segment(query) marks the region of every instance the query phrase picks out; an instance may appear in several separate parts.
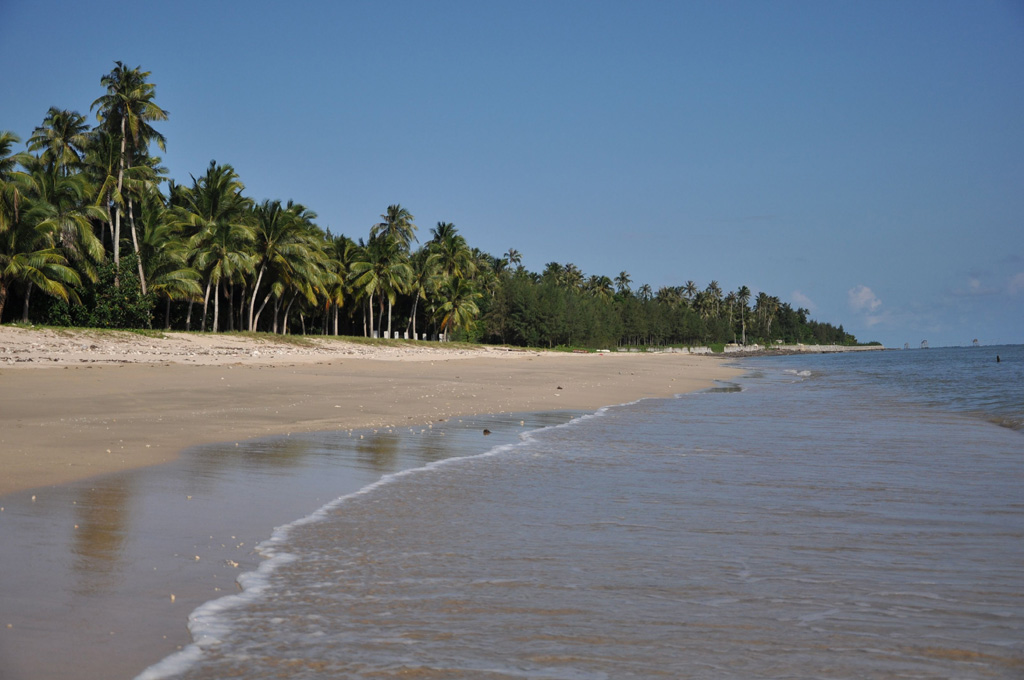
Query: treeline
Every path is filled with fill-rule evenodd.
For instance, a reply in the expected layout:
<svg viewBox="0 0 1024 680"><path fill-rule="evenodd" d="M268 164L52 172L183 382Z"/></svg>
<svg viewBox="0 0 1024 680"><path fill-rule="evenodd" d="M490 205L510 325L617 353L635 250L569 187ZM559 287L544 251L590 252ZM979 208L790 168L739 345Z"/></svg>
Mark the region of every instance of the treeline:
<svg viewBox="0 0 1024 680"><path fill-rule="evenodd" d="M96 126L78 111L51 108L18 152L19 136L0 131L0 320L95 327L135 328L379 336L436 337L528 346L692 345L719 342L777 341L849 345L857 341L842 328L809 320L808 313L763 292L753 299L747 286L725 294L715 280L702 289L693 282L654 291L646 284L633 288L630 274L585 276L574 264L549 263L540 274L525 269L515 248L497 257L470 246L452 223L439 222L420 246L413 215L400 205L391 205L358 241L318 227L314 211L293 201L253 200L232 166L211 162L205 173L182 185L170 179L152 147L165 148L165 139L153 126L169 115L156 104L150 73L120 63L100 80L105 92L92 103Z"/></svg>

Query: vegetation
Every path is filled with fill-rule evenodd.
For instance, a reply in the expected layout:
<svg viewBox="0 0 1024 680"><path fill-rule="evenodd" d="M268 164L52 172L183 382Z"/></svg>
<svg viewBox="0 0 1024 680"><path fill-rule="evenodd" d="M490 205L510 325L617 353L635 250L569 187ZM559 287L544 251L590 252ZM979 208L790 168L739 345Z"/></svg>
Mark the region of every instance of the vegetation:
<svg viewBox="0 0 1024 680"><path fill-rule="evenodd" d="M702 289L694 281L653 291L648 283L635 286L630 273L586 276L575 264L551 262L539 274L525 269L515 248L498 257L471 247L453 223L439 222L421 246L413 214L399 203L391 205L358 241L318 227L316 212L293 201L257 200L245 194L245 185L231 165L211 161L204 174L183 185L169 179L151 147L165 148L166 141L154 126L169 117L158 105L150 73L115 62L115 68L99 80L104 92L92 104L97 123L91 129L81 112L51 108L19 152L20 139L12 132L0 132L0 321L115 328L157 328L225 332L344 335L391 338L402 335L539 347L593 347L671 345L790 342L852 344L857 341L842 328L810 320L807 313L761 291L753 300L748 286L726 293L715 280Z"/></svg>

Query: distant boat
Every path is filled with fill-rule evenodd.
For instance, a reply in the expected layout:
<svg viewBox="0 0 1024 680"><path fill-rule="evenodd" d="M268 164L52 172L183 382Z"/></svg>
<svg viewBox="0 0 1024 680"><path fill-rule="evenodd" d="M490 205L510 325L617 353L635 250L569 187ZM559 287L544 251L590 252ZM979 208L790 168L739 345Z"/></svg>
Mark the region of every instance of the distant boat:
<svg viewBox="0 0 1024 680"><path fill-rule="evenodd" d="M928 342L927 340L922 340L921 343L920 347L923 349L927 349L929 347Z"/></svg>
<svg viewBox="0 0 1024 680"><path fill-rule="evenodd" d="M973 338L973 343L972 343L975 347L979 346L979 341L976 337L974 340Z"/></svg>

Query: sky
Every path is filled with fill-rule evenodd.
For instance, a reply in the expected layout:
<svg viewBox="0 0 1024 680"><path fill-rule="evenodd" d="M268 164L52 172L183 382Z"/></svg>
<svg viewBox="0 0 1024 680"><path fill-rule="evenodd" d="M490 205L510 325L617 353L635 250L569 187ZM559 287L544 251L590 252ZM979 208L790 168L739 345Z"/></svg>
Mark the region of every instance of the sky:
<svg viewBox="0 0 1024 680"><path fill-rule="evenodd" d="M898 346L1024 343L1024 0L778 1L515 1L151 2L0 0L0 60L6 65L0 95L0 127L27 139L51 105L88 113L115 61L148 71L168 120L155 126L168 139L163 161L174 181L190 184L214 160L234 166L252 198L294 200L317 212L320 227L358 239L396 202L414 214L421 242L438 222L453 222L471 245L497 256L516 248L528 270L541 271L548 262L573 263L589 276L629 273L634 288L717 282L726 292L745 286L774 295L865 340Z"/></svg>

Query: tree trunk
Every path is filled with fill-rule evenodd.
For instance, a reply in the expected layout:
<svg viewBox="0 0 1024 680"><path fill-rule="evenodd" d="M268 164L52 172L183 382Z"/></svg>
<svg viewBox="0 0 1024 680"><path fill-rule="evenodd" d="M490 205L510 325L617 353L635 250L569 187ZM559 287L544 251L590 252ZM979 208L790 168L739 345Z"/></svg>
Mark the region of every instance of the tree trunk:
<svg viewBox="0 0 1024 680"><path fill-rule="evenodd" d="M418 304L419 295L414 295L414 302L409 323L407 324L407 328L406 333L408 334L410 331L410 326L412 331L412 336L410 337L416 338L416 316Z"/></svg>
<svg viewBox="0 0 1024 680"><path fill-rule="evenodd" d="M369 337L373 337L374 330L373 315L373 295L372 292L369 296L368 301L369 311L368 315L369 319Z"/></svg>
<svg viewBox="0 0 1024 680"><path fill-rule="evenodd" d="M227 330L230 332L235 330L234 325L234 301L233 286L229 282L225 287L228 300L228 326Z"/></svg>
<svg viewBox="0 0 1024 680"><path fill-rule="evenodd" d="M248 320L249 322L248 326L250 331L255 331L254 320L254 315L255 303L259 288L265 268L265 262L260 268L257 279L253 288ZM264 305L267 303L264 300Z"/></svg>
<svg viewBox="0 0 1024 680"><path fill-rule="evenodd" d="M221 287L223 284L223 280L219 280L216 286L215 290L213 291L214 303L213 319L212 332L216 333L219 332L219 302L220 298L223 293Z"/></svg>
<svg viewBox="0 0 1024 680"><path fill-rule="evenodd" d="M279 316L281 297L274 297L274 312L272 329L272 333L277 334L279 326Z"/></svg>
<svg viewBox="0 0 1024 680"><path fill-rule="evenodd" d="M2 321L4 307L6 302L8 293L8 289L6 283L0 278L0 321Z"/></svg>
<svg viewBox="0 0 1024 680"><path fill-rule="evenodd" d="M165 314L165 323L164 330L170 330L170 318L171 300L169 296L166 301Z"/></svg>
<svg viewBox="0 0 1024 680"><path fill-rule="evenodd" d="M212 282L212 276L208 279L204 296L203 309L201 327L202 332L206 332L206 324L208 304Z"/></svg>
<svg viewBox="0 0 1024 680"><path fill-rule="evenodd" d="M185 330L190 332L191 328L191 320L194 303L192 300L189 300L188 313L187 311Z"/></svg>
<svg viewBox="0 0 1024 680"><path fill-rule="evenodd" d="M301 335L305 336L306 334L305 324L304 319L304 314L300 312L299 316L300 318L301 331Z"/></svg>
<svg viewBox="0 0 1024 680"><path fill-rule="evenodd" d="M392 302L389 296L388 301L388 318L387 335L389 339L392 337Z"/></svg>
<svg viewBox="0 0 1024 680"><path fill-rule="evenodd" d="M289 334L289 318L291 310L297 295L293 295L287 306L285 310L284 315L282 330L282 335L286 335Z"/></svg>
<svg viewBox="0 0 1024 680"><path fill-rule="evenodd" d="M126 152L125 119L122 115L121 126L121 138L120 153L117 186L117 195L120 199L122 191ZM114 263L116 267L119 263L120 231L121 217L121 208L115 204L116 212L113 241ZM115 286L120 285L115 275Z"/></svg>
<svg viewBox="0 0 1024 680"><path fill-rule="evenodd" d="M133 211L133 203L130 199L128 203L129 220L131 232L134 251L137 261L137 267L142 294L146 296L147 288L141 255L138 242Z"/></svg>
<svg viewBox="0 0 1024 680"><path fill-rule="evenodd" d="M273 293L272 292L268 292L256 313L250 325L250 330L255 332L258 327L259 318L267 303L271 297Z"/></svg>
<svg viewBox="0 0 1024 680"><path fill-rule="evenodd" d="M33 285L30 281L27 286L24 299L22 319L22 323L28 323L28 316L30 304L30 298L33 287Z"/></svg>
<svg viewBox="0 0 1024 680"><path fill-rule="evenodd" d="M334 305L333 326L333 335L338 337L339 333L339 325L340 305Z"/></svg>

